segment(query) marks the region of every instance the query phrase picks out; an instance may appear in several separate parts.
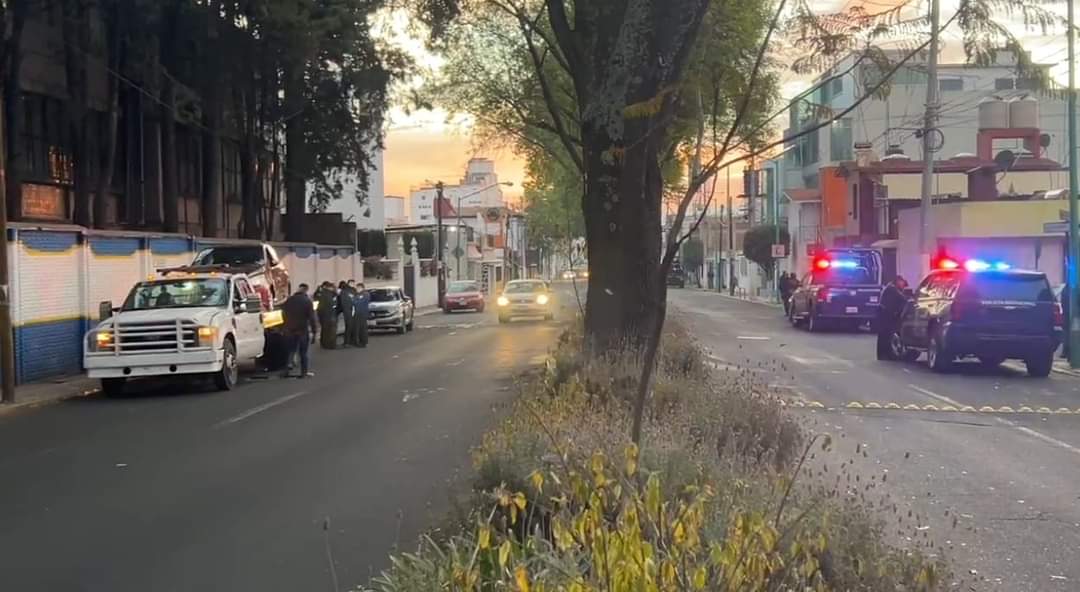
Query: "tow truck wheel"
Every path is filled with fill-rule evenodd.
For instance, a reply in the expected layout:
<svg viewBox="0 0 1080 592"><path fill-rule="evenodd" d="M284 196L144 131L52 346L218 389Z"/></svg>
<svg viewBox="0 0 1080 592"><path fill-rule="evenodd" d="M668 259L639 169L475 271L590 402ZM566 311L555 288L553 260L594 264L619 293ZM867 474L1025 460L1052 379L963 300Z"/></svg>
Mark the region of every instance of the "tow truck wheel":
<svg viewBox="0 0 1080 592"><path fill-rule="evenodd" d="M1053 366L1053 353L1050 354L1026 359L1025 363L1029 376L1033 377L1042 378L1049 376Z"/></svg>
<svg viewBox="0 0 1080 592"><path fill-rule="evenodd" d="M953 359L944 349L940 335L936 334L931 338L927 353L927 363L930 369L936 372L946 372L951 368Z"/></svg>
<svg viewBox="0 0 1080 592"><path fill-rule="evenodd" d="M233 390L238 380L238 374L239 370L235 344L231 338L226 338L223 348L223 362L221 370L214 374L214 382L218 390L223 391Z"/></svg>
<svg viewBox="0 0 1080 592"><path fill-rule="evenodd" d="M116 397L121 396L124 394L127 378L106 378L101 380L101 388L104 394L109 397Z"/></svg>

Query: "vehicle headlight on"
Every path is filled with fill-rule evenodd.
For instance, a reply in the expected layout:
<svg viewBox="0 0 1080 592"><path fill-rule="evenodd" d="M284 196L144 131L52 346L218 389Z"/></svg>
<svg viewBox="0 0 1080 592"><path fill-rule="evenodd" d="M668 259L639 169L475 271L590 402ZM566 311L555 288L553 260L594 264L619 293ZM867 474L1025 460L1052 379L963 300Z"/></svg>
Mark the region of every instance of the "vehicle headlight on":
<svg viewBox="0 0 1080 592"><path fill-rule="evenodd" d="M509 305L509 300L504 296L499 296L497 300L498 307L499 306L505 306Z"/></svg>
<svg viewBox="0 0 1080 592"><path fill-rule="evenodd" d="M113 345L113 333L110 331L97 331L94 336L94 351L103 351L111 349Z"/></svg>
<svg viewBox="0 0 1080 592"><path fill-rule="evenodd" d="M197 328L196 334L197 338L196 341L198 346L207 346L213 344L217 333L217 328L212 326L201 326Z"/></svg>
<svg viewBox="0 0 1080 592"><path fill-rule="evenodd" d="M536 302L541 305L545 305L549 302L549 298L546 294L541 294L537 296Z"/></svg>

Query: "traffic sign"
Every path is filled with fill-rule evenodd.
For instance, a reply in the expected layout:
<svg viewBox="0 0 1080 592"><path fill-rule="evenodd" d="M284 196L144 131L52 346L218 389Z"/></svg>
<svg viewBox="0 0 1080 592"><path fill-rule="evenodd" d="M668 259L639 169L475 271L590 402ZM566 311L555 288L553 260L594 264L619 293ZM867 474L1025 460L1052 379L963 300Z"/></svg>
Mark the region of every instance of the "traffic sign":
<svg viewBox="0 0 1080 592"><path fill-rule="evenodd" d="M1045 222L1043 225L1043 234L1064 234L1068 232L1069 225L1067 221L1061 221L1059 222Z"/></svg>
<svg viewBox="0 0 1080 592"><path fill-rule="evenodd" d="M783 244L773 244L771 247L771 253L773 258L777 259L781 259L787 257L786 250L787 245Z"/></svg>

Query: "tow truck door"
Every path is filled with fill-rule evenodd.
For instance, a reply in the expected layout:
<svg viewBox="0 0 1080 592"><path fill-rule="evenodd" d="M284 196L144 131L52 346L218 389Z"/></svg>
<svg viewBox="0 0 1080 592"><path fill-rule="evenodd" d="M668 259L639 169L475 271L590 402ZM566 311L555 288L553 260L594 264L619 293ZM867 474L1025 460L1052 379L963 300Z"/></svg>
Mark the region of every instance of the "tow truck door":
<svg viewBox="0 0 1080 592"><path fill-rule="evenodd" d="M238 356L241 360L258 358L262 353L264 342L264 335L261 317L261 310L254 310L248 309L241 305L251 299L259 296L245 278L238 278L234 280L233 301L233 316L237 341Z"/></svg>

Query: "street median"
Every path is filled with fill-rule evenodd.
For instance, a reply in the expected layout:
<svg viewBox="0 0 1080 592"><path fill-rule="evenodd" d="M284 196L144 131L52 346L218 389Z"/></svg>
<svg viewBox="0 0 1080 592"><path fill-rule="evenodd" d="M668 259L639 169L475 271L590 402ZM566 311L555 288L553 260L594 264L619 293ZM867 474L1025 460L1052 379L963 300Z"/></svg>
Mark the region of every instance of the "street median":
<svg viewBox="0 0 1080 592"><path fill-rule="evenodd" d="M542 369L520 379L520 394L503 420L474 452L475 475L452 525L422 539L414 552L394 555L391 568L373 581L371 590L639 590L945 590L948 566L932 548L915 545L902 549L889 546L865 496L880 485L879 481L854 484L820 476L814 458L833 446L828 434L809 435L750 371L715 371L687 331L672 320L665 333L654 387L647 407L642 448L629 442L634 386L640 367L637 356L621 352L585 357L580 327L568 329Z"/></svg>

